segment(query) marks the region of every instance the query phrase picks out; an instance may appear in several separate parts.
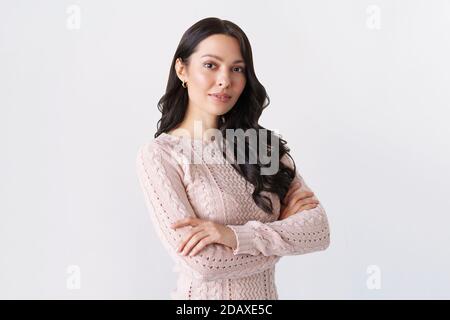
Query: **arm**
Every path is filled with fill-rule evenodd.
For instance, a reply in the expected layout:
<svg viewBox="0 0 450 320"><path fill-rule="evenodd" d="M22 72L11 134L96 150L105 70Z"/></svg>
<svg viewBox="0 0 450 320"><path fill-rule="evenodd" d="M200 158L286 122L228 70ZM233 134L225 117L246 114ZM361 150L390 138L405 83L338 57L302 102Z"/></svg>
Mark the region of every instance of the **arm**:
<svg viewBox="0 0 450 320"><path fill-rule="evenodd" d="M257 221L250 221L242 225L228 225L235 233L237 241L237 246L233 252L235 254L245 254L271 256L298 255L327 249L330 243L330 239L328 219L323 207L320 202L315 208L298 212L285 219L269 223L264 223ZM299 181L302 186L300 190L305 191L311 191L304 181L298 171L292 183ZM293 169L292 163L286 155L281 161Z"/></svg>
<svg viewBox="0 0 450 320"><path fill-rule="evenodd" d="M225 278L238 278L260 272L274 265L281 258L276 256L266 257L262 255L247 255L235 256L232 249L220 244L211 244L205 247L200 253L193 257L180 255L176 251L179 244L193 227L189 226L174 230L170 228L171 224L183 218L196 216L192 207L189 202L182 180L183 173L181 166L171 157L170 152L154 141L143 146L139 149L136 161L138 179L145 196L146 204L151 214L150 215L158 236L173 259L180 261L186 270L190 271L194 277L209 280Z"/></svg>

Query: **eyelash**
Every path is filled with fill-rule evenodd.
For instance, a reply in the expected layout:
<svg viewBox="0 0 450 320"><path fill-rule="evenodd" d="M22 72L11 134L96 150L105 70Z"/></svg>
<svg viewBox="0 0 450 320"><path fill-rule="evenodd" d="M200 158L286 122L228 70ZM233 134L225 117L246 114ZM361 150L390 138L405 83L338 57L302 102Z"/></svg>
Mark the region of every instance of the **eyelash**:
<svg viewBox="0 0 450 320"><path fill-rule="evenodd" d="M244 73L245 72L245 68L243 67L236 67L234 68L239 68L243 70L241 71L240 72L240 73ZM215 65L214 63L213 63L206 63L202 64L205 66L206 65L210 65L208 64Z"/></svg>

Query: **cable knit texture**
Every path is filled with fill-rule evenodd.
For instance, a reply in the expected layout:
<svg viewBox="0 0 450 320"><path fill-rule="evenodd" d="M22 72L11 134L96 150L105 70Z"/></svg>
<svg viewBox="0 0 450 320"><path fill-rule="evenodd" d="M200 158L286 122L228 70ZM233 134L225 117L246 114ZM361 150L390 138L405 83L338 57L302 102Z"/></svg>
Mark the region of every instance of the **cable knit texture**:
<svg viewBox="0 0 450 320"><path fill-rule="evenodd" d="M329 246L330 238L328 220L322 204L313 209L301 211L284 220L278 220L280 212L280 202L276 194L265 192L261 193L269 197L273 203L274 211L272 215L267 214L255 204L251 196L254 186L243 178L222 155L221 145L214 141L204 141L164 133L139 148L136 163L138 177L155 230L162 243L175 262L175 270L178 274L177 284L171 295L171 299L272 299L279 299L275 282L275 266L281 257L287 255L298 255L323 250ZM189 226L174 230L170 228L171 224L185 217L196 217L225 225L233 230L237 240L237 246L234 250L221 244L210 244L193 257L182 255L175 250L193 227ZM300 181L304 190L310 190L299 173L293 181ZM280 160L293 168L292 161L286 156Z"/></svg>

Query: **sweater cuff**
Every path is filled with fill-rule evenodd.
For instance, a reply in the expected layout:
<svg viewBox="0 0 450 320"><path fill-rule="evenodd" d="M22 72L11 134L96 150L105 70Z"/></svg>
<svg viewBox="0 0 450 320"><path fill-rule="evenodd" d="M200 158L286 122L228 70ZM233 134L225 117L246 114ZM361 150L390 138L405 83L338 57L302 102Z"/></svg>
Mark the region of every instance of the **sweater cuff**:
<svg viewBox="0 0 450 320"><path fill-rule="evenodd" d="M234 255L241 254L254 254L253 240L255 232L250 228L248 226L242 225L228 225L228 227L232 229L236 237L237 246L233 252Z"/></svg>

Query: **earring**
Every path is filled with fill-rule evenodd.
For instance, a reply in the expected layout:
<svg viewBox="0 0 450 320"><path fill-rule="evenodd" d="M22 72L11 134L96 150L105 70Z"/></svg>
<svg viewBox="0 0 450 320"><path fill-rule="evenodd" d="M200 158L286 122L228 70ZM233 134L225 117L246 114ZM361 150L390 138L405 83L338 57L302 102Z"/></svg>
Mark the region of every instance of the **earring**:
<svg viewBox="0 0 450 320"><path fill-rule="evenodd" d="M187 83L183 80L182 82L182 86L183 88L187 88L185 84Z"/></svg>

